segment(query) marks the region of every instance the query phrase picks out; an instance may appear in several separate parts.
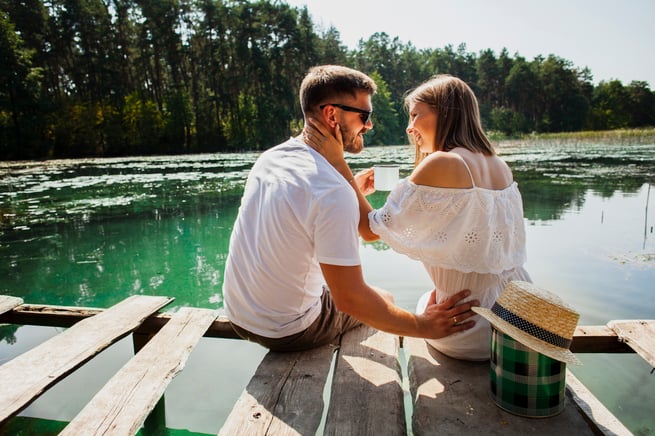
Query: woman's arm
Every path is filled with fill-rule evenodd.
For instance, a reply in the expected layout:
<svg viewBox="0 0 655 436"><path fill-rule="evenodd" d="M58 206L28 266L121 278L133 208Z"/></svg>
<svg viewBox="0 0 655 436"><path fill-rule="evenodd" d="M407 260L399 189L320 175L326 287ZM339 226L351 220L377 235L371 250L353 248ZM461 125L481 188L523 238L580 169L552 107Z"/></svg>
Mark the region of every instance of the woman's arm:
<svg viewBox="0 0 655 436"><path fill-rule="evenodd" d="M369 223L368 214L374 209L368 201L365 196L375 191L373 175L373 169L369 168L358 173L351 184L354 189L358 199L360 214L360 218L358 226L358 231L363 240L370 242L378 240L379 236L371 230Z"/></svg>
<svg viewBox="0 0 655 436"><path fill-rule="evenodd" d="M374 241L379 239L379 236L371 231L368 219L368 213L374 209L364 196L374 192L373 169L364 170L354 176L344 157L343 144L338 124L336 127L336 138L327 131L324 126L309 117L303 131L303 135L305 142L325 157L328 161L348 182L352 187L356 193L359 205L360 216L358 228L361 237L366 241Z"/></svg>

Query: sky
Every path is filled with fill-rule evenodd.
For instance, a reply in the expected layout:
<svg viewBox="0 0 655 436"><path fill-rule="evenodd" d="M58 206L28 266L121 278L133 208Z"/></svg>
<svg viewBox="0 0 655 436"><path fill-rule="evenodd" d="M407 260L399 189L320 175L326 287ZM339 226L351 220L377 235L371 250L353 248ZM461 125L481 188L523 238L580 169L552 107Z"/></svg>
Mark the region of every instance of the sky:
<svg viewBox="0 0 655 436"><path fill-rule="evenodd" d="M569 61L577 68L589 67L595 83L617 79L626 85L635 80L648 82L651 90L655 90L655 0L282 0L291 6L300 7L306 5L319 32L333 26L339 31L342 43L350 49L356 48L360 39L367 39L376 32L386 32L392 39L397 36L402 43L411 43L418 48L442 48L449 44L455 49L462 43L466 43L466 52L478 54L481 50L492 49L497 55L506 47L512 58L517 54L529 61L540 55L547 57L550 53Z"/></svg>

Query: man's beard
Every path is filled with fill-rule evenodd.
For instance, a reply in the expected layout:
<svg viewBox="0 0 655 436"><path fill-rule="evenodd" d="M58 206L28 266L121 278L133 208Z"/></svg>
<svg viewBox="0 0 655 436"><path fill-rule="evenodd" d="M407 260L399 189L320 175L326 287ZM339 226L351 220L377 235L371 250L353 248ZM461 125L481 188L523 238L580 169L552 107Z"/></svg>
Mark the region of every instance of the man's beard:
<svg viewBox="0 0 655 436"><path fill-rule="evenodd" d="M347 130L341 123L340 125L342 136L344 151L350 153L355 154L359 153L363 150L364 146L363 141L363 136L359 135L358 132L354 132Z"/></svg>

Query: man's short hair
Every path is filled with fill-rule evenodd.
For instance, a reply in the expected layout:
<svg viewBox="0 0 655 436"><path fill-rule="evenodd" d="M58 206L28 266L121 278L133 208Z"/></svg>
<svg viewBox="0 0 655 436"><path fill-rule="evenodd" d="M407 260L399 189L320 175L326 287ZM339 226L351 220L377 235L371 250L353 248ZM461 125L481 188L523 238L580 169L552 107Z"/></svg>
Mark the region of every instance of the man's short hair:
<svg viewBox="0 0 655 436"><path fill-rule="evenodd" d="M347 95L355 97L358 91L362 91L371 95L375 94L377 87L374 81L367 75L359 71L347 67L335 65L324 65L312 67L308 72L301 84L299 95L301 107L304 115L318 106L343 95Z"/></svg>

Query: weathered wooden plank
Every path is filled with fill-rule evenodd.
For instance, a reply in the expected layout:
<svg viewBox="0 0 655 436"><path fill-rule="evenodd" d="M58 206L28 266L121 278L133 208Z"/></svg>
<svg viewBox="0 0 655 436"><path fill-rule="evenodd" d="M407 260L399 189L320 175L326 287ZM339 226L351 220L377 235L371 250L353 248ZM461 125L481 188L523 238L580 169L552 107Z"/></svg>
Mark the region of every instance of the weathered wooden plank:
<svg viewBox="0 0 655 436"><path fill-rule="evenodd" d="M211 324L203 336L206 337L232 339L241 339L232 328L228 318L223 315L219 315ZM140 334L151 334L159 330L168 320L169 314L164 313L162 314L156 314L146 319L142 325L136 330Z"/></svg>
<svg viewBox="0 0 655 436"><path fill-rule="evenodd" d="M144 319L173 300L167 297L134 296L128 298L97 315L79 322L72 327L34 348L18 356L0 367L0 423L21 410L52 385L112 343L123 337L138 326Z"/></svg>
<svg viewBox="0 0 655 436"><path fill-rule="evenodd" d="M325 346L306 351L283 353L269 352L262 361L244 391L239 398L218 434L222 436L243 435L255 436L268 435L315 435L320 424L324 407L323 400L323 392L332 364L334 346Z"/></svg>
<svg viewBox="0 0 655 436"><path fill-rule="evenodd" d="M104 309L95 308L28 304L22 304L4 313L0 312L0 323L62 327L70 327L81 320L102 312ZM574 335L571 350L576 353L630 353L636 352L625 343L620 341L616 333L607 326L577 326ZM212 324L206 332L205 337L240 339L231 327L228 318L220 315ZM169 320L171 315L167 313L156 313L149 317L139 326L137 331L141 334L154 334Z"/></svg>
<svg viewBox="0 0 655 436"><path fill-rule="evenodd" d="M404 407L404 394L402 386L402 375L399 360L399 337L365 326L361 326L350 331L342 336L340 348L337 354L331 394L324 435L407 435Z"/></svg>
<svg viewBox="0 0 655 436"><path fill-rule="evenodd" d="M66 306L24 304L0 315L0 323L62 327L69 327L82 320L95 315L104 311L104 309ZM239 339L238 335L234 332L226 316L219 316L212 323L205 334L205 337ZM155 313L147 318L136 330L140 334L155 334L167 323L172 314L167 313Z"/></svg>
<svg viewBox="0 0 655 436"><path fill-rule="evenodd" d="M607 326L578 326L574 333L570 350L575 353L635 353L626 343L620 341L616 333Z"/></svg>
<svg viewBox="0 0 655 436"><path fill-rule="evenodd" d="M17 297L0 295L0 314L4 313L11 310L17 306L21 305L23 302L22 298Z"/></svg>
<svg viewBox="0 0 655 436"><path fill-rule="evenodd" d="M0 315L0 321L6 323L25 325L33 325L59 327L69 327L82 320L88 318L104 311L106 309L81 307L52 305L30 304L23 304L10 311Z"/></svg>
<svg viewBox="0 0 655 436"><path fill-rule="evenodd" d="M160 331L119 371L107 383L69 424L60 435L89 435L110 434L131 435L136 434L172 379L184 366L191 352L217 315L215 311L207 309L181 308Z"/></svg>
<svg viewBox="0 0 655 436"><path fill-rule="evenodd" d="M608 322L608 326L618 335L620 341L625 342L653 367L655 367L655 320L617 320Z"/></svg>
<svg viewBox="0 0 655 436"><path fill-rule="evenodd" d="M453 359L442 354L427 345L424 340L415 338L405 338L405 350L408 355L408 375L413 404L412 429L414 435L449 434L562 434L593 435L595 431L578 410L574 402L569 399L564 410L554 417L533 419L516 416L497 407L490 394L490 362L472 362Z"/></svg>
<svg viewBox="0 0 655 436"><path fill-rule="evenodd" d="M600 433L609 436L627 436L632 434L576 377L575 377L571 371L567 370L566 380L567 384L567 394L586 417L589 422L593 423L592 426L598 429Z"/></svg>

